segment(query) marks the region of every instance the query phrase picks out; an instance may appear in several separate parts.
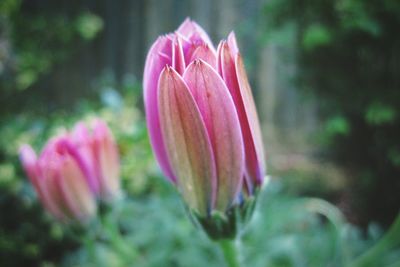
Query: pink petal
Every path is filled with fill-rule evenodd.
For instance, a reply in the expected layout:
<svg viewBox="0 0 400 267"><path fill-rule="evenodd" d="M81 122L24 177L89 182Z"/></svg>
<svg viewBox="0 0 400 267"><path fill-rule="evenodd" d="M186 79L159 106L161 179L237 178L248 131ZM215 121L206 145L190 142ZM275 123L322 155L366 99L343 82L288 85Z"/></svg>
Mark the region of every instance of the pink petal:
<svg viewBox="0 0 400 267"><path fill-rule="evenodd" d="M100 189L100 182L96 179L97 175L97 168L95 165L93 152L92 145L92 139L90 135L89 130L83 122L78 122L74 127L74 128L70 135L69 139L74 148L71 148L75 151L71 153L77 153L80 161L82 161L82 166L83 164L88 177L93 177L92 179L96 181L89 181L92 183L92 187L94 192L99 193Z"/></svg>
<svg viewBox="0 0 400 267"><path fill-rule="evenodd" d="M183 76L196 102L205 123L212 145L216 163L218 182L217 205L217 209L224 211L230 206L237 196L241 188L243 175L244 159L243 143L241 133L240 125L233 101L226 86L221 78L215 70L208 64L201 60L194 60L188 67Z"/></svg>
<svg viewBox="0 0 400 267"><path fill-rule="evenodd" d="M183 196L190 208L194 209L203 215L209 214L214 205L216 189L216 173L212 149L206 129L199 110L190 92L185 83L176 71L169 67L166 67L161 74L159 82L159 97L158 99L160 116L161 128L165 141L169 158L178 179L178 185Z"/></svg>
<svg viewBox="0 0 400 267"><path fill-rule="evenodd" d="M100 185L95 173L90 164L94 163L92 159L93 155L85 155L80 152L78 147L73 144L70 139L64 138L60 138L56 144L57 151L61 154L67 154L74 158L74 159L84 174L85 179L87 182L92 192L97 195L100 193Z"/></svg>
<svg viewBox="0 0 400 267"><path fill-rule="evenodd" d="M183 51L186 64L187 66L191 61L192 55L196 48L203 45L207 45L215 54L215 49L209 37L205 31L196 23L187 18L181 25L178 29L175 34L181 38Z"/></svg>
<svg viewBox="0 0 400 267"><path fill-rule="evenodd" d="M172 66L179 74L183 74L183 73L185 69L185 62L182 45L179 37L176 37L173 42L172 51Z"/></svg>
<svg viewBox="0 0 400 267"><path fill-rule="evenodd" d="M188 39L191 39L193 42L200 41L207 44L211 47L213 47L212 43L208 35L201 26L200 26L189 18L186 18L182 24L181 24L177 30L178 33L182 35Z"/></svg>
<svg viewBox="0 0 400 267"><path fill-rule="evenodd" d="M146 59L143 82L144 92L144 100L147 124L151 144L157 160L161 168L165 174L171 181L175 181L176 179L173 173L166 153L165 146L161 133L157 100L158 96L157 89L159 76L162 70L167 64L172 65L172 52L171 39L164 36L159 38L151 48ZM168 55L168 49L171 49Z"/></svg>
<svg viewBox="0 0 400 267"><path fill-rule="evenodd" d="M94 141L93 145L94 157L97 164L98 176L100 180L101 188L101 194L103 198L107 200L112 198L119 194L120 190L120 166L118 149L111 132L106 123L98 119L95 123L93 131L93 137Z"/></svg>
<svg viewBox="0 0 400 267"><path fill-rule="evenodd" d="M208 45L204 44L204 45L199 46L196 48L191 56L190 62L192 62L197 59L200 59L204 61L210 65L211 67L215 69L217 65L217 59L216 54L214 50L210 49Z"/></svg>
<svg viewBox="0 0 400 267"><path fill-rule="evenodd" d="M242 64L240 82L238 78L236 64L232 55L235 48L234 46L232 50L226 41L221 42L218 57L218 68L231 94L236 107L241 127L244 142L245 154L246 176L247 187L251 193L252 192L254 183L258 185L262 183L264 172L264 161L262 141L260 141L261 135L256 136L259 131L259 125L257 115L252 97L250 88L247 81L247 76L243 76L243 71L245 73ZM231 35L231 42L235 46L234 36Z"/></svg>
<svg viewBox="0 0 400 267"><path fill-rule="evenodd" d="M40 163L39 165L37 160L36 155L32 148L28 145L23 145L20 149L20 158L25 171L27 174L38 195L40 200L47 210L54 216L59 219L63 219L64 217L63 213L59 209L52 199L50 198L49 194L46 190L43 180L45 179L43 176L43 172L40 168Z"/></svg>
<svg viewBox="0 0 400 267"><path fill-rule="evenodd" d="M63 199L63 205L69 209L75 219L86 221L89 217L93 216L96 211L96 206L95 197L88 185L84 174L75 160L71 157L65 157L61 163L59 169L59 174L57 182Z"/></svg>
<svg viewBox="0 0 400 267"><path fill-rule="evenodd" d="M247 172L255 181L259 186L262 182L264 177L265 169L264 148L262 140L262 136L257 112L254 100L252 94L251 89L243 63L241 56L238 54L235 61L236 71L240 88L241 96L245 110L246 117L248 122L243 124L249 128L246 131L246 135L244 135L245 143L249 145L246 149Z"/></svg>
<svg viewBox="0 0 400 267"><path fill-rule="evenodd" d="M64 201L62 197L62 194L58 185L59 175L59 161L60 161L58 153L54 150L52 151L48 150L44 157L39 159L38 165L40 170L40 175L41 179L37 181L42 195L42 202L49 212L56 218L61 221L65 221L72 217L72 214L66 206Z"/></svg>
<svg viewBox="0 0 400 267"><path fill-rule="evenodd" d="M20 160L25 171L34 187L37 188L38 171L37 170L37 157L35 151L28 145L22 145L19 151L20 159Z"/></svg>
<svg viewBox="0 0 400 267"><path fill-rule="evenodd" d="M233 31L228 35L227 42L231 52L232 57L235 58L235 57L239 52L239 50L237 44L235 33Z"/></svg>
<svg viewBox="0 0 400 267"><path fill-rule="evenodd" d="M222 48L225 43L226 42L222 41L218 44L216 55L217 59L217 64L216 68L217 72L222 76L220 77L224 77L221 75L223 75L222 70ZM229 90L229 85L228 88Z"/></svg>

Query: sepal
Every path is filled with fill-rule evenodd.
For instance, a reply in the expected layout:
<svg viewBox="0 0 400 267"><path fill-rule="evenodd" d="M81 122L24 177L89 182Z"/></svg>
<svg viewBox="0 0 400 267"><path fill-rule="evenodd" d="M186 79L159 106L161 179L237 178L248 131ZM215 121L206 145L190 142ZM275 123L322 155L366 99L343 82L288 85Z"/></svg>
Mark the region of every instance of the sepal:
<svg viewBox="0 0 400 267"><path fill-rule="evenodd" d="M247 197L239 203L235 204L229 208L226 212L222 212L217 210L213 210L209 215L205 216L200 215L199 213L191 209L187 209L189 215L196 226L203 229L210 239L214 240L218 240L227 239L232 240L236 238L243 231L246 226L250 221L256 208L257 198L258 200L259 189L253 195Z"/></svg>

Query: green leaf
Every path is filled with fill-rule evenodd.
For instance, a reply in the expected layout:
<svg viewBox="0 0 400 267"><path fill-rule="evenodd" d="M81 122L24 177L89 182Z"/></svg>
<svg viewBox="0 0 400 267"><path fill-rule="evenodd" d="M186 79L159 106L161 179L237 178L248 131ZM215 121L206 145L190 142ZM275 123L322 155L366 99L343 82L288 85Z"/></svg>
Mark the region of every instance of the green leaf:
<svg viewBox="0 0 400 267"><path fill-rule="evenodd" d="M366 120L368 124L377 126L380 125L393 122L396 118L397 114L395 109L392 107L388 105L380 103L374 103L370 105L369 106L365 114L365 120Z"/></svg>
<svg viewBox="0 0 400 267"><path fill-rule="evenodd" d="M77 25L76 25L78 33L86 40L90 40L97 36L97 35L103 28L103 23L104 25L102 18L94 14L90 13L85 13L80 16L77 20Z"/></svg>
<svg viewBox="0 0 400 267"><path fill-rule="evenodd" d="M331 33L328 28L322 25L318 24L313 24L315 25L310 25L305 31L303 37L302 44L305 50L309 51L321 46L323 46L330 43L332 39L332 37Z"/></svg>
<svg viewBox="0 0 400 267"><path fill-rule="evenodd" d="M350 126L346 118L342 116L336 116L327 121L325 128L326 133L330 136L339 135L347 135L350 131Z"/></svg>

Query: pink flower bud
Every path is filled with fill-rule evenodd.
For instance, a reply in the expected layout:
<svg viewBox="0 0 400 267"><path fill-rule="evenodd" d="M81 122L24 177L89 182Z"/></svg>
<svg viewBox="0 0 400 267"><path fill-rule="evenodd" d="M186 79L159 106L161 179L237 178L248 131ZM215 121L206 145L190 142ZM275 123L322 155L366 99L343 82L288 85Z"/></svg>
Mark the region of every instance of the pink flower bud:
<svg viewBox="0 0 400 267"><path fill-rule="evenodd" d="M252 196L256 187L261 186L265 172L263 147L259 122L252 94L237 45L233 32L226 41L221 41L216 51L205 31L193 21L186 19L176 32L159 37L150 49L146 61L143 82L147 125L153 150L162 170L169 179L176 184L189 207L203 216L207 216L213 211L225 212L239 202L239 194L245 191L247 195Z"/></svg>
<svg viewBox="0 0 400 267"><path fill-rule="evenodd" d="M107 201L111 200L120 193L120 166L118 149L111 132L108 127L107 124L99 119L96 119L92 124L91 130L90 131L82 121L76 124L71 134L72 141L80 152L94 177L96 177L93 188L96 195L100 196L103 200Z"/></svg>
<svg viewBox="0 0 400 267"><path fill-rule="evenodd" d="M66 134L50 139L38 158L32 148L28 145L23 145L20 150L20 158L23 166L42 203L53 216L62 221L69 221L74 220L85 221L95 214L97 208L96 199L100 198L107 201L111 200L120 193L119 170L119 157L117 147L111 132L105 123L100 120L96 120L91 131L82 122L78 122L71 133Z"/></svg>
<svg viewBox="0 0 400 267"><path fill-rule="evenodd" d="M20 150L20 157L22 164L36 191L42 203L53 216L62 221L67 222L73 220L84 222L96 213L96 197L90 182L94 178L90 176L88 166L84 163L83 159L67 136L60 136L52 139L48 142L38 159L35 153L29 145L22 146Z"/></svg>

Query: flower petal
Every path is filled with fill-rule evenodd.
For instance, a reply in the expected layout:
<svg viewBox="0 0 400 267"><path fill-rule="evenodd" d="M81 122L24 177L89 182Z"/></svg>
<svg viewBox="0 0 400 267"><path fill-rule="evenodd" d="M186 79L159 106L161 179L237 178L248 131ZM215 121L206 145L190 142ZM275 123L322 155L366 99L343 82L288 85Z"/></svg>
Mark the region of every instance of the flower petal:
<svg viewBox="0 0 400 267"><path fill-rule="evenodd" d="M196 48L191 56L190 62L192 62L197 59L200 59L208 63L211 67L215 69L217 65L217 60L215 51L211 50L208 45L204 44L205 45L201 45Z"/></svg>
<svg viewBox="0 0 400 267"><path fill-rule="evenodd" d="M165 175L172 181L176 180L175 176L173 173L166 153L165 146L161 133L157 100L158 96L157 92L159 76L162 70L167 64L169 65L173 64L171 58L172 54L171 39L166 36L161 36L151 48L146 59L143 82L144 92L144 100L148 130L152 147L158 162ZM168 53L168 49L170 49L169 55Z"/></svg>
<svg viewBox="0 0 400 267"><path fill-rule="evenodd" d="M159 82L159 94L158 98L161 127L167 150L170 161L178 180L178 185L184 198L190 207L194 209L203 215L209 214L214 205L216 189L216 173L213 154L210 142L203 120L194 100L185 83L176 71L169 67L166 67L161 74Z"/></svg>
<svg viewBox="0 0 400 267"><path fill-rule="evenodd" d="M78 164L84 175L84 177L88 184L90 189L94 194L98 195L100 192L100 184L93 169L91 169L89 162L94 163L92 159L93 155L86 155L89 157L85 159L83 154L80 152L78 147L74 146L72 142L66 138L60 138L57 143L56 146L57 151L61 154L67 154L72 157L73 157L77 164Z"/></svg>
<svg viewBox="0 0 400 267"><path fill-rule="evenodd" d="M38 164L38 168L40 171L40 180L38 180L38 185L42 194L42 202L44 205L53 216L62 221L66 221L71 218L72 218L72 214L66 205L62 197L62 194L58 185L59 175L59 155L54 149L48 148L44 156L39 159Z"/></svg>
<svg viewBox="0 0 400 267"><path fill-rule="evenodd" d="M100 180L101 190L101 195L106 199L110 199L115 196L120 192L120 181L119 177L120 173L120 166L118 149L111 132L106 123L100 120L96 120L93 130L93 147L94 157L97 164L98 176Z"/></svg>
<svg viewBox="0 0 400 267"><path fill-rule="evenodd" d="M100 187L100 181L95 177L99 177L97 172L98 168L95 165L92 146L92 139L90 135L89 130L83 122L78 122L74 127L74 128L70 135L70 141L72 142L73 146L74 153L78 154L79 160L83 162L81 164L85 166L88 177L92 177L92 181L89 182L92 184L93 191L97 193L96 194L100 193L101 188Z"/></svg>
<svg viewBox="0 0 400 267"><path fill-rule="evenodd" d="M180 38L178 36L174 39L172 49L172 66L179 74L183 74L183 73L185 69L185 61L184 57L183 50Z"/></svg>
<svg viewBox="0 0 400 267"><path fill-rule="evenodd" d="M245 163L246 167L245 176L247 184L246 185L250 192L252 192L254 184L258 185L262 183L264 172L264 161L263 148L257 114L249 85L243 68L243 64L239 62L241 70L237 71L237 63L234 59L238 57L238 55L232 56L237 47L233 35L230 35L230 43L235 47L231 48L227 41L221 41L218 57L218 68L231 94L235 104L239 119L244 143L245 153ZM239 72L242 77L238 77Z"/></svg>
<svg viewBox="0 0 400 267"><path fill-rule="evenodd" d="M20 159L20 160L25 171L32 184L33 184L37 191L37 187L38 173L36 162L37 164L37 157L35 152L30 145L22 145L19 151Z"/></svg>
<svg viewBox="0 0 400 267"><path fill-rule="evenodd" d="M85 176L83 172L76 161L72 157L66 156L60 164L58 182L61 194L62 194L64 205L68 207L69 210L73 215L75 219L86 221L90 217L96 212L96 206L95 197L88 185L86 181Z"/></svg>
<svg viewBox="0 0 400 267"><path fill-rule="evenodd" d="M23 145L20 149L20 158L25 171L27 174L38 195L41 202L52 215L61 220L64 219L64 215L62 211L59 210L56 203L47 190L44 180L46 179L41 168L35 153L33 149L28 145ZM50 173L47 171L45 171L45 174Z"/></svg>
<svg viewBox="0 0 400 267"><path fill-rule="evenodd" d="M237 44L235 33L233 31L228 35L227 42L228 43L231 53L232 57L234 58L239 52L239 50Z"/></svg>
<svg viewBox="0 0 400 267"><path fill-rule="evenodd" d="M243 62L241 57L239 53L236 57L235 63L239 86L247 120L246 126L249 128L249 132L244 135L245 143L249 145L246 149L247 173L255 180L256 184L260 185L264 179L265 167L264 148L262 140L262 136L257 112L251 89L243 63Z"/></svg>
<svg viewBox="0 0 400 267"><path fill-rule="evenodd" d="M202 42L207 44L211 47L213 48L213 46L211 40L208 35L201 26L200 26L189 18L186 18L182 24L181 24L177 30L177 32L193 42Z"/></svg>
<svg viewBox="0 0 400 267"><path fill-rule="evenodd" d="M234 103L230 94L222 79L214 69L208 64L201 60L196 60L190 64L185 72L183 77L189 88L196 102L205 123L212 145L217 168L218 186L217 201L216 205L218 210L225 211L234 201L241 188L242 182L244 162L244 152L240 126Z"/></svg>
<svg viewBox="0 0 400 267"><path fill-rule="evenodd" d="M193 52L195 51L198 46L207 45L215 54L215 49L209 37L205 31L196 23L187 18L181 25L175 33L175 35L179 36L182 40L182 44L183 52L186 64L187 66L190 62L192 57Z"/></svg>

